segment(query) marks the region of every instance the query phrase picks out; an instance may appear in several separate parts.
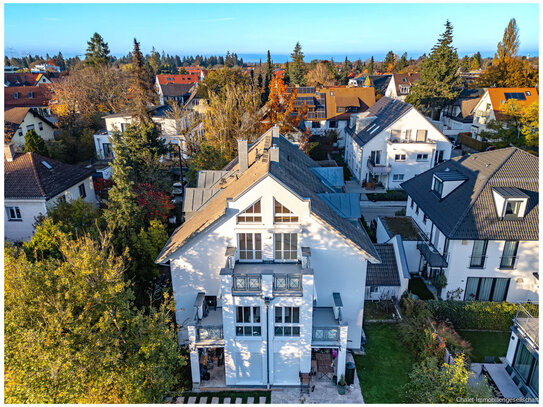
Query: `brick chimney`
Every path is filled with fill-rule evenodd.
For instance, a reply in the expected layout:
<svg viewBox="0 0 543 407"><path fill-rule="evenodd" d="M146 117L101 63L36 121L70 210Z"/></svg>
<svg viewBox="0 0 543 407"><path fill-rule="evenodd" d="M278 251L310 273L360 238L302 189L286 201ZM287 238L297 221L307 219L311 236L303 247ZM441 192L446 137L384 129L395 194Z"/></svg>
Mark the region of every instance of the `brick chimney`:
<svg viewBox="0 0 543 407"><path fill-rule="evenodd" d="M242 173L246 170L248 169L248 144L247 140L244 140L238 139L238 158L239 172Z"/></svg>
<svg viewBox="0 0 543 407"><path fill-rule="evenodd" d="M14 159L15 154L14 147L13 143L8 143L10 144L5 144L4 149L5 158L7 162L12 162Z"/></svg>

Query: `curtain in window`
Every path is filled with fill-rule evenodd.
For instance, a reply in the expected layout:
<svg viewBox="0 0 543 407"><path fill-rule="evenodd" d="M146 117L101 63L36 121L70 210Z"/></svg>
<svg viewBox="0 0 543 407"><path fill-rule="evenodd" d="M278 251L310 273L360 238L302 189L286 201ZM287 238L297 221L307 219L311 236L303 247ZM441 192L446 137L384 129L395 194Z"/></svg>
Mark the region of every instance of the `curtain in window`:
<svg viewBox="0 0 543 407"><path fill-rule="evenodd" d="M494 279L490 278L482 278L479 290L479 294L477 299L481 301L489 301L493 282Z"/></svg>
<svg viewBox="0 0 543 407"><path fill-rule="evenodd" d="M503 255L501 261L501 267L504 268L509 268L513 267L516 254L517 254L518 242L519 241L506 241L504 246Z"/></svg>
<svg viewBox="0 0 543 407"><path fill-rule="evenodd" d="M479 282L479 278L468 278L467 281L465 295L465 300L475 300L476 298L477 290Z"/></svg>
<svg viewBox="0 0 543 407"><path fill-rule="evenodd" d="M519 343L516 356L514 361L513 366L526 383L528 380L530 371L534 358L522 342Z"/></svg>
<svg viewBox="0 0 543 407"><path fill-rule="evenodd" d="M493 301L499 301L497 302L505 301L506 296L506 292L508 284L508 279L501 278L497 278L495 284L492 300Z"/></svg>
<svg viewBox="0 0 543 407"><path fill-rule="evenodd" d="M476 240L474 242L471 259L471 266L482 266L484 263L484 257L486 253L486 241L482 240Z"/></svg>

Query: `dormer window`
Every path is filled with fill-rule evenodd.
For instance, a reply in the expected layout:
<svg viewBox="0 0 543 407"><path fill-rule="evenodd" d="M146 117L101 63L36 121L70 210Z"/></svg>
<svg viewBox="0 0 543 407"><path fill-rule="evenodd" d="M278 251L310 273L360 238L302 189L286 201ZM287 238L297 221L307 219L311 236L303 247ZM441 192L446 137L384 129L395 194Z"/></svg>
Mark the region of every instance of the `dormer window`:
<svg viewBox="0 0 543 407"><path fill-rule="evenodd" d="M432 191L441 199L445 198L449 194L461 185L468 178L458 171L447 168L445 170L434 173Z"/></svg>
<svg viewBox="0 0 543 407"><path fill-rule="evenodd" d="M257 202L256 202L240 214L238 216L238 224L245 223L262 223L261 203L259 199Z"/></svg>
<svg viewBox="0 0 543 407"><path fill-rule="evenodd" d="M435 177L434 180L434 185L433 190L437 195L440 199L441 198L443 190L443 183L439 178Z"/></svg>
<svg viewBox="0 0 543 407"><path fill-rule="evenodd" d="M528 198L528 196L517 188L509 187L494 187L492 189L494 201L498 218L505 220L516 220L521 219L525 216Z"/></svg>

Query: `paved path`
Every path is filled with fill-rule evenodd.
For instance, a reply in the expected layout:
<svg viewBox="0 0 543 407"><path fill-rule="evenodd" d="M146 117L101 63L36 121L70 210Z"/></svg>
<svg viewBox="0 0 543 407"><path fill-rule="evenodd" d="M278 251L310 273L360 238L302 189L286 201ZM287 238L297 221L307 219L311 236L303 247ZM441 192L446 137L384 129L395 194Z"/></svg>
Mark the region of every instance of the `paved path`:
<svg viewBox="0 0 543 407"><path fill-rule="evenodd" d="M223 404L230 404L231 402L231 398L229 397L227 397L223 399Z"/></svg>

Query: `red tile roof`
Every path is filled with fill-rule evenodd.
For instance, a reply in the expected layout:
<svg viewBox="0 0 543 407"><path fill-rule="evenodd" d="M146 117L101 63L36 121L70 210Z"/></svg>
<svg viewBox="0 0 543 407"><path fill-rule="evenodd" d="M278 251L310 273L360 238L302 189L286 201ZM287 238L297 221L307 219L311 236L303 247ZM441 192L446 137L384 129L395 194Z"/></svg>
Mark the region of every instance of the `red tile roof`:
<svg viewBox="0 0 543 407"><path fill-rule="evenodd" d="M9 86L13 85L18 86L35 86L37 81L38 81L42 74L38 73L4 73L4 80Z"/></svg>
<svg viewBox="0 0 543 407"><path fill-rule="evenodd" d="M156 76L159 84L164 85L169 83L178 84L186 84L195 83L199 82L200 78L198 74L160 74Z"/></svg>
<svg viewBox="0 0 543 407"><path fill-rule="evenodd" d="M4 96L5 109L16 107L44 107L48 106L51 95L49 84L41 84L37 86L22 86L4 87ZM16 93L18 97L15 97ZM31 94L32 97L28 96Z"/></svg>

